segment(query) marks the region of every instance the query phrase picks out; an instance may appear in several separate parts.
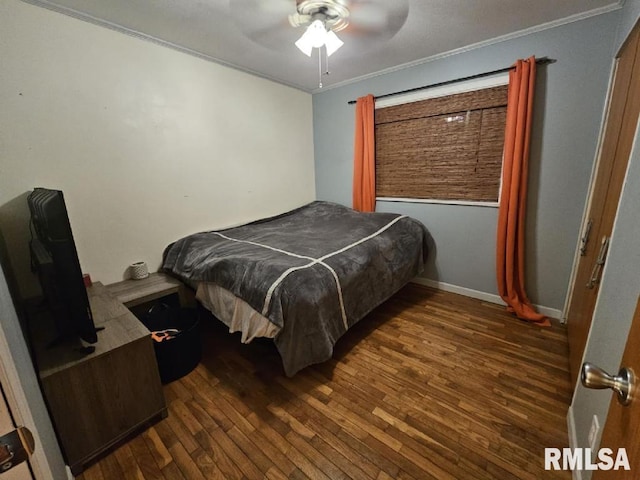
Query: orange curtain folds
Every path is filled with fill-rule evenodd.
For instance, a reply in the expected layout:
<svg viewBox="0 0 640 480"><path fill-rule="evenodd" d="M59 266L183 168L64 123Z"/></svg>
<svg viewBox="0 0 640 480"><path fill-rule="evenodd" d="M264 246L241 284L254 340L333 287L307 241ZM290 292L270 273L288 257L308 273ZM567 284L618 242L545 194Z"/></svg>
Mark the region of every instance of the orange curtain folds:
<svg viewBox="0 0 640 480"><path fill-rule="evenodd" d="M372 94L357 99L356 108L355 140L354 149L353 194L353 209L364 212L373 212L375 208L375 144L374 121L375 100Z"/></svg>
<svg viewBox="0 0 640 480"><path fill-rule="evenodd" d="M546 326L550 325L549 320L544 316L536 312L525 292L525 226L529 148L531 132L536 67L535 58L531 57L526 60L518 60L509 75L508 99L501 192L498 219L497 246L497 280L499 294L506 303L508 309L521 319L530 321Z"/></svg>

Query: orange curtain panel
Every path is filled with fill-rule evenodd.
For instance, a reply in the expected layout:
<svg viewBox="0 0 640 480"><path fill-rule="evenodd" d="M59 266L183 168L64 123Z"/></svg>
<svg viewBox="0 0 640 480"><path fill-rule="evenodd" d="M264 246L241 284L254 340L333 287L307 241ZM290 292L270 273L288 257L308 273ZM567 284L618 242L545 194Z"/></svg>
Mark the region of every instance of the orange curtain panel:
<svg viewBox="0 0 640 480"><path fill-rule="evenodd" d="M373 95L369 95L358 98L356 104L356 113L354 155L353 186L353 209L367 213L375 211L375 144L374 121L375 100Z"/></svg>
<svg viewBox="0 0 640 480"><path fill-rule="evenodd" d="M518 60L509 75L508 99L501 192L498 217L497 248L497 280L499 294L506 303L508 309L519 318L546 326L550 325L549 320L544 316L536 312L525 292L525 230L528 164L536 70L535 57L524 60Z"/></svg>

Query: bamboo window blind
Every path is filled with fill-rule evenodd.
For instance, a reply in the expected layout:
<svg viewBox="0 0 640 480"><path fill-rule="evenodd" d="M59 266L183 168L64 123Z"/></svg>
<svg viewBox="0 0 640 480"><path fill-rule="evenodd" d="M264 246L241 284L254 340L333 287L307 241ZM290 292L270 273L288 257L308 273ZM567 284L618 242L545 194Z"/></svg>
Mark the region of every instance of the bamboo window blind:
<svg viewBox="0 0 640 480"><path fill-rule="evenodd" d="M376 162L376 196L381 197L427 199L451 201L497 202L499 194L507 103L507 85L494 87L376 109L375 116Z"/></svg>

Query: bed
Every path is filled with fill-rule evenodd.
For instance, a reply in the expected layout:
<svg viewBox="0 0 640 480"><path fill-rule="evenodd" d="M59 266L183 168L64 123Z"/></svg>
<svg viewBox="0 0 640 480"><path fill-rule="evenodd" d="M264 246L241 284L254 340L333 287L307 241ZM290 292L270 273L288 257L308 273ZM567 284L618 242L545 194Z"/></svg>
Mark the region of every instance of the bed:
<svg viewBox="0 0 640 480"><path fill-rule="evenodd" d="M331 358L335 343L348 329L387 299L423 270L427 254L427 231L421 223L407 216L389 213L361 213L335 203L316 201L290 212L229 229L197 233L181 239L169 245L164 251L162 270L178 278L195 289L198 300L233 331L242 331L242 342L248 342L257 337L272 337L282 359L285 375L292 376L307 365L323 362Z"/></svg>

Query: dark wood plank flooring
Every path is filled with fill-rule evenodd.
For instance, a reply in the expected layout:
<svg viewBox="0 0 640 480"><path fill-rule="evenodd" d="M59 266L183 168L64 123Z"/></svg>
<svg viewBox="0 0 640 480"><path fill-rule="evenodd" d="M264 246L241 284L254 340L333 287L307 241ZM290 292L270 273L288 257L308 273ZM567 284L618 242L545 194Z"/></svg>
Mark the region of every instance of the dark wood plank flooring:
<svg viewBox="0 0 640 480"><path fill-rule="evenodd" d="M87 469L80 480L143 479L377 479L571 479L570 472L544 472L544 447L568 447L565 415L570 401L567 338L563 327L540 328L516 320L499 306L411 284L359 323L337 343L333 360L304 370L292 378L285 377L273 342L264 340L241 346L238 334L230 335L218 321L204 326L204 360L192 373L164 387L170 415Z"/></svg>

